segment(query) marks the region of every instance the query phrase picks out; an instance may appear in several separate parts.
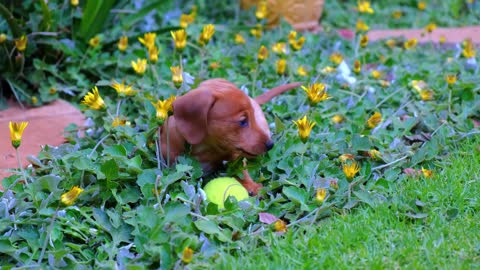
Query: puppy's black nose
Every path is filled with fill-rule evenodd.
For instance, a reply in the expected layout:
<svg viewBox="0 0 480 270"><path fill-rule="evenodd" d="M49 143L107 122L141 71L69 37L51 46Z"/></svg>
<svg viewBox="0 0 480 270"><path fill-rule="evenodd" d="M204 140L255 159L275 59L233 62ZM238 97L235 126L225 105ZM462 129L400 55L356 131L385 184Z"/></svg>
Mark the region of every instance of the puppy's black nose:
<svg viewBox="0 0 480 270"><path fill-rule="evenodd" d="M265 148L266 146L267 151L273 148L274 144L275 143L271 140L267 141L265 144Z"/></svg>

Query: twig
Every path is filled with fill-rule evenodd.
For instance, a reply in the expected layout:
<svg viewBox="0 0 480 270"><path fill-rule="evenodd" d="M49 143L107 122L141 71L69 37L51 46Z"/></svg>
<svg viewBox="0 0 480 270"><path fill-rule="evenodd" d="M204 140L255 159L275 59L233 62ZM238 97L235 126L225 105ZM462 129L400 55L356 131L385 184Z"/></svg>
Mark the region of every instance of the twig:
<svg viewBox="0 0 480 270"><path fill-rule="evenodd" d="M382 165L372 168L372 170L379 170L394 164L399 162L409 157L411 155L407 155L405 156L393 161L386 164Z"/></svg>
<svg viewBox="0 0 480 270"><path fill-rule="evenodd" d="M188 213L193 216L204 220L209 221L209 219L201 215L197 214L193 212Z"/></svg>
<svg viewBox="0 0 480 270"><path fill-rule="evenodd" d="M43 244L42 250L38 259L37 264L41 264L42 261L45 254L45 253L50 236L53 229L53 225L57 217L59 207L58 209L58 206L53 216L48 229L46 237Z"/></svg>
<svg viewBox="0 0 480 270"><path fill-rule="evenodd" d="M90 153L89 152L88 158L92 158L91 157L96 150L100 145L101 144L111 135L109 134L108 134L105 136L99 141L97 143Z"/></svg>

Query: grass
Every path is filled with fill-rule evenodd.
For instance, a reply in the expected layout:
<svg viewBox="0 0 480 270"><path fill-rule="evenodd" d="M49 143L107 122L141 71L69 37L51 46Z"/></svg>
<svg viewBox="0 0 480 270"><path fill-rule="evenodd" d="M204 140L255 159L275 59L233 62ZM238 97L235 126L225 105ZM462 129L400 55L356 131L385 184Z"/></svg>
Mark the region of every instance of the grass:
<svg viewBox="0 0 480 270"><path fill-rule="evenodd" d="M478 197L480 190L480 153L479 149L480 137L463 142L451 156L442 162L444 169L431 178L411 178L395 184L388 196L389 201L371 208L365 205L354 210L350 213L339 214L315 224L305 224L291 230L284 236L271 235L262 248L254 249L242 256L225 256L218 268L243 269L317 269L321 267L340 269L355 268L368 269L472 269L480 267L480 236L477 231L480 218L477 212L480 208ZM418 213L414 219L412 212Z"/></svg>

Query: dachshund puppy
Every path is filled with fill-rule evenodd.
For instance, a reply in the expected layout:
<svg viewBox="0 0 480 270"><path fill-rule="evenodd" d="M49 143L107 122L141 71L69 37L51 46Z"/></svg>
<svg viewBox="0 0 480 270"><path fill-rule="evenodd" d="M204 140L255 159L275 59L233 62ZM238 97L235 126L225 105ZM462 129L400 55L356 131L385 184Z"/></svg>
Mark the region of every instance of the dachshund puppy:
<svg viewBox="0 0 480 270"><path fill-rule="evenodd" d="M242 157L251 158L265 153L274 146L268 124L260 106L275 96L301 85L298 83L292 83L277 87L253 99L248 96L229 81L222 79L211 79L201 83L197 88L176 99L173 104L173 114L160 129L162 148L162 155L165 159L170 158L170 162L174 161L176 157L187 151L186 144L190 145L189 153L201 163L204 171L209 172L217 170L226 161L230 161ZM245 179L240 183L254 196L262 186L255 182L244 173ZM169 135L169 155L167 155L167 131Z"/></svg>

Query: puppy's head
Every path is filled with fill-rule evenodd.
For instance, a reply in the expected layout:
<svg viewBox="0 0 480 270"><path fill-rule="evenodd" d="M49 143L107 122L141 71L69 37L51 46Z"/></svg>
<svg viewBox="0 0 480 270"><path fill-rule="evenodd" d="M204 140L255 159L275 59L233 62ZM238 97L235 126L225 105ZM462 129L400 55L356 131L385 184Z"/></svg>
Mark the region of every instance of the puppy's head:
<svg viewBox="0 0 480 270"><path fill-rule="evenodd" d="M188 143L193 145L202 144L215 148L221 153L228 153L232 159L240 156L251 157L259 155L274 147L266 119L258 103L246 95L233 84L223 79L211 79L200 84L197 89L192 90L183 96L178 98L173 104L173 110L177 128Z"/></svg>

